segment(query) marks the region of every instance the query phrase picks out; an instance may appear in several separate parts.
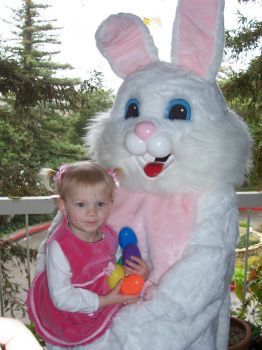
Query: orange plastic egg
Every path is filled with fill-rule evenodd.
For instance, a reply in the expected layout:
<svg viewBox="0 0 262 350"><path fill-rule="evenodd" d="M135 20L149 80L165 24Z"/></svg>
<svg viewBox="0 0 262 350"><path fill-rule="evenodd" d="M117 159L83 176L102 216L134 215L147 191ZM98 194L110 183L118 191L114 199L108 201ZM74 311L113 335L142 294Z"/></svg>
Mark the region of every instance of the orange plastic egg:
<svg viewBox="0 0 262 350"><path fill-rule="evenodd" d="M144 280L140 275L134 274L135 275L130 275L124 278L124 279L121 286L120 293L124 295L139 295L144 285Z"/></svg>

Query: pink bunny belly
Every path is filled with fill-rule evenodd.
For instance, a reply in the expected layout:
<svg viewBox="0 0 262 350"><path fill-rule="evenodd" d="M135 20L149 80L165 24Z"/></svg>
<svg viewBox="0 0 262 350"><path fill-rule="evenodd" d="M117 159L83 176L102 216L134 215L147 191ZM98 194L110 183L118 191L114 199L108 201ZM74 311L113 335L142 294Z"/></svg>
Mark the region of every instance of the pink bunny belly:
<svg viewBox="0 0 262 350"><path fill-rule="evenodd" d="M185 194L176 194L172 196L165 196L141 192L133 192L123 188L117 190L112 212L107 222L119 232L122 227L127 226L131 227L135 232L138 239L138 243L142 256L151 266L151 271L150 280L156 284L164 273L181 258L196 224L199 194L195 193Z"/></svg>

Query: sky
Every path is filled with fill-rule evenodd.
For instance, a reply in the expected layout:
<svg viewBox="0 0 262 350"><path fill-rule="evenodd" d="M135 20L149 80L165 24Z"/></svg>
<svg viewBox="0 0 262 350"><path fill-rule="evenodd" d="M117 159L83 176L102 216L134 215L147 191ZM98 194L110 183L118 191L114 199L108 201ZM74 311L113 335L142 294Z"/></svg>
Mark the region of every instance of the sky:
<svg viewBox="0 0 262 350"><path fill-rule="evenodd" d="M43 11L46 19L57 19L55 25L63 28L57 32L62 43L59 47L61 53L53 58L60 63L68 63L76 68L69 73L67 70L66 76L79 77L83 80L90 76L90 72L95 69L104 73L104 87L111 88L116 91L122 81L111 71L108 63L102 56L96 47L94 36L99 24L111 14L121 12L128 12L133 13L143 18L156 18L156 21L151 21L149 28L159 52L159 57L164 60L169 61L172 28L176 7L177 0L40 0L34 0L38 3L42 3L52 5L52 7ZM225 25L226 29L235 29L237 26L237 9L250 18L255 17L261 20L262 15L261 6L257 4L239 5L237 0L226 0L225 7ZM10 11L7 7L18 8L21 4L21 0L0 0L0 19L10 19ZM0 22L0 34L2 39L9 37L10 27Z"/></svg>

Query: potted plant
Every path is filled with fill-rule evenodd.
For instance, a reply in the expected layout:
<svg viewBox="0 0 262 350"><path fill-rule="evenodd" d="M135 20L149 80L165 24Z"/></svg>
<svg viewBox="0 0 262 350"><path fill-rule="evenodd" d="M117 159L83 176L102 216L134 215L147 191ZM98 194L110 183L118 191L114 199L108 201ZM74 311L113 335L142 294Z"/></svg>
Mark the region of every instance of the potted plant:
<svg viewBox="0 0 262 350"><path fill-rule="evenodd" d="M251 328L249 324L239 318L231 316L230 319L230 326L228 350L249 350L250 348L252 336L251 333Z"/></svg>
<svg viewBox="0 0 262 350"><path fill-rule="evenodd" d="M233 278L236 287L235 290L236 294L240 301L240 305L235 310L231 310L230 334L229 341L229 350L257 350L262 348L262 338L261 334L262 326L262 269L261 258L254 258L250 260L256 264L250 264L247 285L247 292L244 298L244 277L242 280L242 271L237 265Z"/></svg>

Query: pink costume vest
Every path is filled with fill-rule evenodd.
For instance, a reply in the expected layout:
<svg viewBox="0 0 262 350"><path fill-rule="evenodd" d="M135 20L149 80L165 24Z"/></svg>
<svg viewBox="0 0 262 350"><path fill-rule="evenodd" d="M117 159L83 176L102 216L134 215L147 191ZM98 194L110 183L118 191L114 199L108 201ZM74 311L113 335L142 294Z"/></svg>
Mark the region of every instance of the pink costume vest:
<svg viewBox="0 0 262 350"><path fill-rule="evenodd" d="M91 314L80 312L70 312L58 310L53 304L48 292L48 287L46 271L41 271L35 278L27 298L27 302L29 317L35 325L38 332L45 341L51 344L66 347L70 347L88 344L96 339L103 334L110 327L113 317L121 306L117 305L109 306L102 308ZM116 233L107 225L102 225L101 230L105 236L102 240L92 243L88 243L77 238L67 227L67 220L64 218L49 239L47 245L54 239L58 242L70 265L72 274L71 283L76 288L81 288L89 290L101 295L107 294L109 290L106 279L107 275L106 273L109 262L115 263L115 256L118 245L118 238Z"/></svg>
<svg viewBox="0 0 262 350"><path fill-rule="evenodd" d="M135 232L138 239L138 246L140 249L142 257L152 266L149 281L157 284L165 272L172 266L181 259L195 226L198 212L199 193L178 193L174 195L162 195L143 192L130 191L120 186L116 191L113 207L107 222L118 232L123 226L130 226Z"/></svg>

